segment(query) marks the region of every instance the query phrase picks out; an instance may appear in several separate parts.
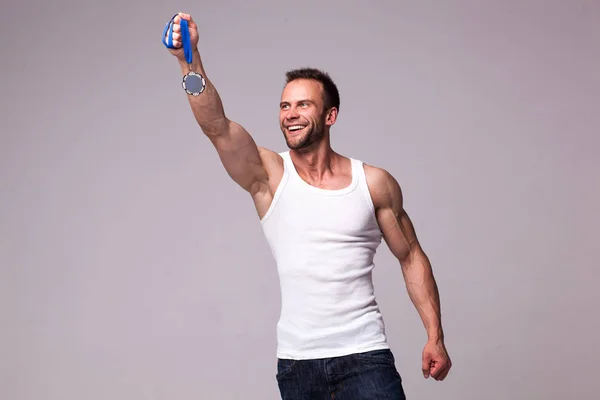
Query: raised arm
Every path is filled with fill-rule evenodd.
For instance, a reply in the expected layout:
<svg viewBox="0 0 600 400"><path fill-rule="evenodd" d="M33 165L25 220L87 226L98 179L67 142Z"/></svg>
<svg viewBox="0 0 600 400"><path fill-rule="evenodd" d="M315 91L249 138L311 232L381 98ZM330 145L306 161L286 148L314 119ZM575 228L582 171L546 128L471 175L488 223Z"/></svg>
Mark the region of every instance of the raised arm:
<svg viewBox="0 0 600 400"><path fill-rule="evenodd" d="M403 206L403 198L400 186L394 177L385 170L370 166L365 166L367 180L376 211L376 217L383 234L384 239L390 250L400 263L408 293L422 320L428 336L428 340L423 351L422 370L425 378L431 376L437 380L444 380L451 366L451 362L445 348L441 317L439 293L429 260L420 245L412 223Z"/></svg>
<svg viewBox="0 0 600 400"><path fill-rule="evenodd" d="M194 116L202 131L210 140L216 149L224 167L231 178L254 197L259 193L268 189L269 174L266 166L278 155L274 152L258 147L250 134L239 124L230 120L226 117L221 99L215 87L207 76L197 47L198 43L198 31L197 26L189 14L180 13L173 19L173 44L175 48L169 50L178 60L183 75L189 72L189 66L185 58L181 40L181 17L188 22L191 46L193 50L192 70L200 74L205 78L206 86L204 92L197 96L187 96Z"/></svg>

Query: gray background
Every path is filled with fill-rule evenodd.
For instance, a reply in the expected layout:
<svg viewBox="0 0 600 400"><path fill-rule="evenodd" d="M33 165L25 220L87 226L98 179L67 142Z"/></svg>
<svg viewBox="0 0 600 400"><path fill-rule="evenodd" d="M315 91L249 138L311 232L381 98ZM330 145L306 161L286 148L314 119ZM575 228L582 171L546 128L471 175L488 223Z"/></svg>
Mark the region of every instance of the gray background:
<svg viewBox="0 0 600 400"><path fill-rule="evenodd" d="M341 115L332 133L335 150L389 170L403 186L406 207L433 265L440 288L447 345L455 366L444 383L422 379L420 354L427 336L406 292L398 264L383 244L376 258L375 285L406 392L411 399L598 399L599 348L598 227L600 220L600 3L596 1L363 1L241 2L211 1L27 1L3 0L1 13L0 260L0 398L8 400L191 399L276 399L275 362L275 327L280 309L276 269L249 197L228 178L209 142L197 128L180 85L180 68L159 41L164 25L177 10L191 13L200 24L201 48L208 74L220 91L229 117L243 124L262 145L277 151L286 150L276 119L285 70L309 65L329 71L341 88Z"/></svg>

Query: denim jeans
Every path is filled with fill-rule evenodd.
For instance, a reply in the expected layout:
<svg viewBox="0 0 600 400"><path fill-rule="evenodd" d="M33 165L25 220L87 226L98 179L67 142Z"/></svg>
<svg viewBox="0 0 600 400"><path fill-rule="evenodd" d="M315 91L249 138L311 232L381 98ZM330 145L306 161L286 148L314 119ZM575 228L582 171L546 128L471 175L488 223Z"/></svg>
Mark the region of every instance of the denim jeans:
<svg viewBox="0 0 600 400"><path fill-rule="evenodd" d="M385 349L330 358L307 360L278 359L276 376L282 400L384 400L406 400L401 378L395 366L395 360L391 350Z"/></svg>

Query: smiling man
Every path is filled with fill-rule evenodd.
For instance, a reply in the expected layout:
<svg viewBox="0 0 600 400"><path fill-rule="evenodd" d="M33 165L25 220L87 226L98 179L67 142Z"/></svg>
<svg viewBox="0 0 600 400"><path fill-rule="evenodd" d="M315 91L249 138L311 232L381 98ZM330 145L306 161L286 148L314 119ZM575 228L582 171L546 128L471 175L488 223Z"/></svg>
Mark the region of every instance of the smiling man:
<svg viewBox="0 0 600 400"><path fill-rule="evenodd" d="M286 74L287 78L287 83L283 91L280 106L280 116L281 128L289 148L293 150L308 148L325 138L325 122L321 111L334 107L338 110L340 101L336 86L327 76L319 71L307 68L290 71ZM321 114L317 113L320 109Z"/></svg>
<svg viewBox="0 0 600 400"><path fill-rule="evenodd" d="M280 320L277 326L277 380L282 399L309 399L314 400L405 399L402 381L386 338L383 319L375 297L372 279L373 259L382 238L399 262L409 295L425 326L427 338L423 351L421 368L424 376L440 381L447 376L452 364L445 348L438 291L429 261L420 245L411 222L404 208L401 188L392 175L385 170L335 152L330 144L330 129L336 122L340 108L338 89L328 74L314 68L305 68L289 71L281 97L279 114L280 126L289 151L276 152L257 146L252 136L239 124L227 118L215 87L207 77L197 47L198 37L197 26L188 14L180 14L172 20L173 33L171 53L177 58L184 74L194 71L204 77L203 87L188 99L195 118L204 134L210 139L230 177L248 192L254 204L267 241L275 258L280 279L282 300ZM181 47L181 17L187 22L193 57L190 64Z"/></svg>

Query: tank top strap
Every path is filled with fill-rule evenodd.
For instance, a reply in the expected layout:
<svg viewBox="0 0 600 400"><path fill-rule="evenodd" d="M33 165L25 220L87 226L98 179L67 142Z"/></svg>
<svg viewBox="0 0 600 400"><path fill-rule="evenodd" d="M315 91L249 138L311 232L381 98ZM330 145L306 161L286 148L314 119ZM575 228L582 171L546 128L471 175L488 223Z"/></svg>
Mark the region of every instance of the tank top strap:
<svg viewBox="0 0 600 400"><path fill-rule="evenodd" d="M365 199L368 207L373 214L375 213L375 209L370 190L368 185L364 163L363 161L359 160L352 159L353 165L353 173L357 178L358 182L357 183L358 189L362 192Z"/></svg>

